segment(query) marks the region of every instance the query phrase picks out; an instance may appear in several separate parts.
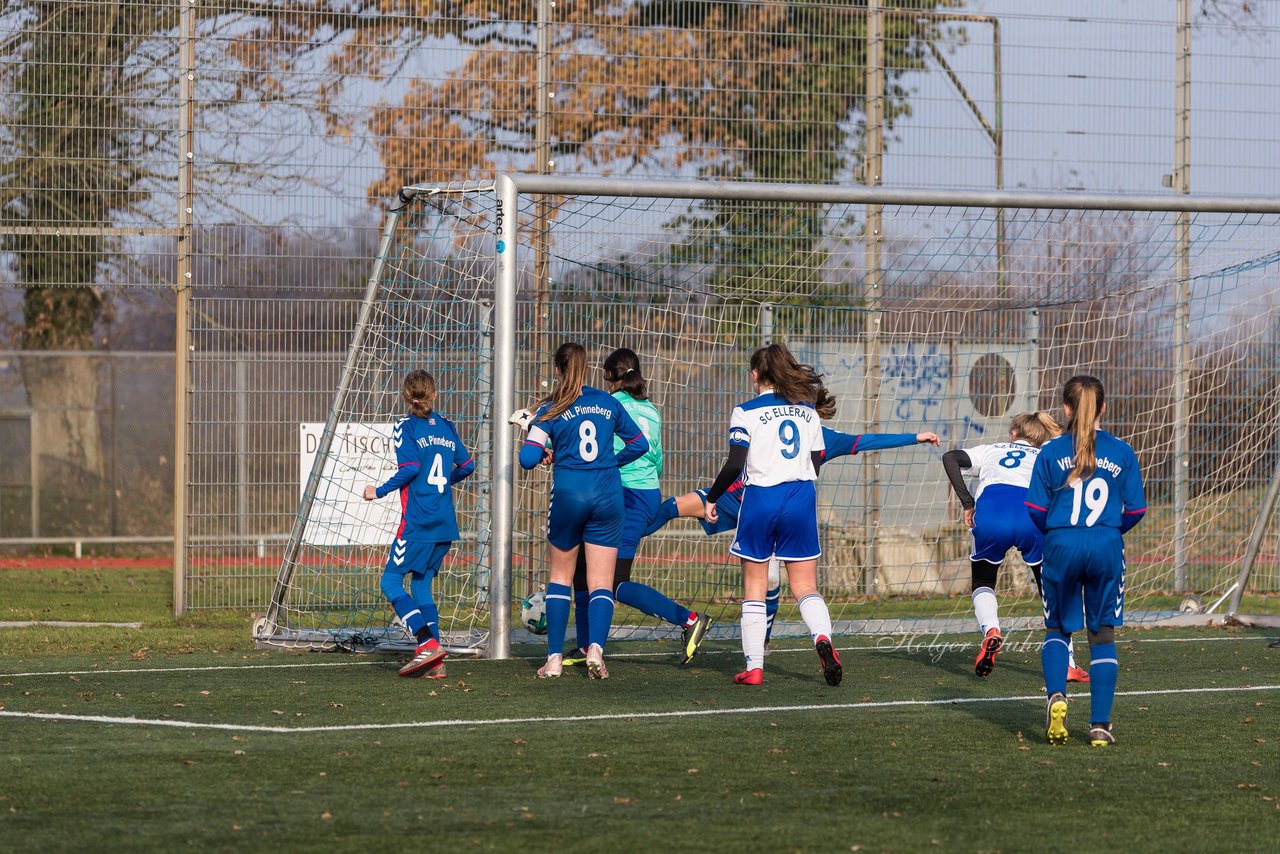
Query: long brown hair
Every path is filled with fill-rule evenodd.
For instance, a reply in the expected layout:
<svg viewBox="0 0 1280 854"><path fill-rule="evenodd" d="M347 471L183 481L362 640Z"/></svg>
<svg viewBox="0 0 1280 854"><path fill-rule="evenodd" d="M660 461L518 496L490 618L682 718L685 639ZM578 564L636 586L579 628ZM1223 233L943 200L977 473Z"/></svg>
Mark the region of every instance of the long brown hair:
<svg viewBox="0 0 1280 854"><path fill-rule="evenodd" d="M584 347L578 343L566 342L559 347L553 356L553 364L559 374L559 380L554 390L546 400L552 405L540 420L550 420L564 413L580 395L585 384L587 372L587 361Z"/></svg>
<svg viewBox="0 0 1280 854"><path fill-rule="evenodd" d="M1063 387L1063 401L1072 411L1067 428L1074 440L1074 467L1067 479L1066 484L1078 479L1082 481L1093 475L1096 469L1096 431L1105 399L1104 389L1100 380L1090 375L1076 375L1069 379Z"/></svg>
<svg viewBox="0 0 1280 854"><path fill-rule="evenodd" d="M1049 440L1062 434L1063 430L1056 418L1049 412L1044 410L1035 412L1025 412L1015 416L1011 423L1011 432L1027 441L1034 446L1039 447Z"/></svg>
<svg viewBox="0 0 1280 854"><path fill-rule="evenodd" d="M413 415L425 418L431 414L437 394L437 388L433 376L425 370L419 369L411 372L404 379L402 390L402 397L409 406L409 410Z"/></svg>
<svg viewBox="0 0 1280 854"><path fill-rule="evenodd" d="M618 348L605 359L602 367L606 380L617 390L625 391L635 400L648 400L647 380L642 374L638 355L630 348Z"/></svg>
<svg viewBox="0 0 1280 854"><path fill-rule="evenodd" d="M836 400L825 387L819 374L810 366L799 363L784 344L775 343L758 349L752 354L750 365L760 384L772 386L775 392L792 403L807 403L812 404L821 418L828 419L835 415Z"/></svg>

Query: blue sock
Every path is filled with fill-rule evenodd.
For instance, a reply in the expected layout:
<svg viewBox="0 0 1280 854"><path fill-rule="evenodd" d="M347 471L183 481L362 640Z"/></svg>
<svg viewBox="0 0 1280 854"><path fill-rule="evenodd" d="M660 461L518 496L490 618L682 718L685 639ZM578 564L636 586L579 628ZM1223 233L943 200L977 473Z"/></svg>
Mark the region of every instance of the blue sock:
<svg viewBox="0 0 1280 854"><path fill-rule="evenodd" d="M1090 723L1110 723L1111 713L1118 676L1118 663L1115 643L1097 644L1091 647L1090 682L1091 710Z"/></svg>
<svg viewBox="0 0 1280 854"><path fill-rule="evenodd" d="M619 584L616 589L616 601L671 624L682 627L688 624L691 614L688 609L647 585L631 581L626 581Z"/></svg>
<svg viewBox="0 0 1280 854"><path fill-rule="evenodd" d="M611 626L615 604L612 593L606 587L591 591L588 609L590 625L589 642L598 645L603 649L606 643Z"/></svg>
<svg viewBox="0 0 1280 854"><path fill-rule="evenodd" d="M549 655L562 653L568 623L572 590L568 585L548 583L546 591L545 610L547 625L547 643Z"/></svg>
<svg viewBox="0 0 1280 854"><path fill-rule="evenodd" d="M439 610L434 600L432 590L431 577L414 574L411 579L409 588L421 611L426 623L426 627L430 630L432 636L438 639L440 638L439 625Z"/></svg>
<svg viewBox="0 0 1280 854"><path fill-rule="evenodd" d="M662 528L673 519L678 517L679 513L675 498L673 497L665 500L661 503L652 520L645 530L641 534L641 538L649 536Z"/></svg>
<svg viewBox="0 0 1280 854"><path fill-rule="evenodd" d="M766 632L765 639L767 644L770 638L775 618L780 606L780 597L781 589L780 586L767 590L765 602L766 608Z"/></svg>
<svg viewBox="0 0 1280 854"><path fill-rule="evenodd" d="M1071 641L1070 636L1055 630L1047 630L1041 654L1047 695L1058 693L1066 694L1069 649Z"/></svg>
<svg viewBox="0 0 1280 854"><path fill-rule="evenodd" d="M589 643L589 610L590 592L586 590L574 590L574 604L576 639L576 646L584 651Z"/></svg>
<svg viewBox="0 0 1280 854"><path fill-rule="evenodd" d="M428 626L428 622L420 607L411 596L406 593L392 599L391 604L396 613L411 633L416 637L418 633Z"/></svg>

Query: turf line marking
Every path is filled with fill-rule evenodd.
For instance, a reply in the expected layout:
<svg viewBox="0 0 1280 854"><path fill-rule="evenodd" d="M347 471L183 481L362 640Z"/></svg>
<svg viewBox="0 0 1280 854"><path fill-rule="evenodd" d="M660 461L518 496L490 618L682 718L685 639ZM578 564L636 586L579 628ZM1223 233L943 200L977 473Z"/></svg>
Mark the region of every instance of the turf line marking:
<svg viewBox="0 0 1280 854"><path fill-rule="evenodd" d="M1044 694L1033 695L844 703L625 713L569 716L553 716L489 719L453 720L295 727L207 723L171 720L37 712L17 712L0 710L0 717L166 727L172 728L286 734L390 730L395 729L472 727L538 723L576 723L624 720L707 717L711 716L842 710L877 709L917 706L943 706L982 703L1044 701ZM1280 690L1278 685L1118 691L1115 696L1126 697ZM1075 693L1074 698L1085 698L1087 693Z"/></svg>
<svg viewBox="0 0 1280 854"><path fill-rule="evenodd" d="M0 673L0 679L26 677L172 673L236 670L342 667L389 665L388 658L322 662L271 664L217 665L198 667L103 669L68 671L44 671ZM868 646L837 646L837 652L869 651L874 652L891 652L904 650L926 654L931 650L924 638L937 639L938 635L895 635L884 635L880 641L892 639L893 643L879 643ZM1194 637L1190 638L1149 638L1117 641L1118 644L1143 643L1240 642L1262 639L1258 637ZM609 659L634 660L675 658L675 652L658 652L610 654ZM705 649L699 651L698 656L741 655L740 649ZM813 649L809 647L769 649L769 655L798 653L813 654ZM939 644L952 651L978 646L979 640L968 642L943 642ZM480 662L488 659L459 656L451 661ZM543 655L516 657L526 661L543 662ZM1011 633L1009 643L1026 643L1015 640Z"/></svg>

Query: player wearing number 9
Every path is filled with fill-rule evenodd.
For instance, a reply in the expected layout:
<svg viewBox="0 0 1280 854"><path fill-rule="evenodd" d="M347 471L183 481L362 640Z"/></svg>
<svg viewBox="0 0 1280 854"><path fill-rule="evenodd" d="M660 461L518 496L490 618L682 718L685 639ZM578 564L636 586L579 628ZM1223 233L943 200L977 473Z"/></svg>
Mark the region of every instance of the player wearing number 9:
<svg viewBox="0 0 1280 854"><path fill-rule="evenodd" d="M1026 502L1032 521L1045 533L1043 587L1046 634L1041 659L1048 697L1046 735L1051 744L1065 743L1067 655L1071 633L1087 627L1091 656L1091 710L1090 743L1098 747L1114 743L1111 714L1118 672L1114 629L1123 624L1125 562L1122 535L1140 521L1147 507L1137 457L1132 447L1098 427L1106 408L1103 384L1093 376L1079 375L1068 380L1063 389L1063 408L1068 420L1067 433L1045 444L1034 467Z"/></svg>
<svg viewBox="0 0 1280 854"><path fill-rule="evenodd" d="M831 640L832 626L828 609L817 589L817 559L821 552L818 535L815 482L825 446L820 419L834 416L835 402L811 367L800 364L783 344L772 344L754 351L749 368L757 396L735 408L730 419L728 458L706 496L704 519L717 522L716 502L741 474L743 486L736 536L729 552L741 559L744 577L741 629L746 669L733 678L738 685L762 685L767 617L768 564L772 555L787 563L789 586L814 640L825 679L832 687L840 683L843 670Z"/></svg>
<svg viewBox="0 0 1280 854"><path fill-rule="evenodd" d="M619 467L643 456L650 446L641 430L622 404L610 394L586 385L587 363L584 347L574 342L561 345L552 358L558 382L550 397L536 409L518 459L523 469L531 469L549 457L553 462L553 488L548 512L549 574L546 596L548 660L537 673L542 678L562 675L562 652L570 610L575 563L579 547L585 549L587 583L590 590L588 613L590 630L587 665L592 678L607 678L602 656L614 611L613 580L617 553L623 534L624 502ZM622 440L622 448L615 454L614 435Z"/></svg>
<svg viewBox="0 0 1280 854"><path fill-rule="evenodd" d="M438 642L438 610L432 595L432 582L452 544L459 534L451 486L472 474L476 466L451 422L432 410L438 393L433 376L423 369L407 374L401 392L410 413L394 424L392 437L397 459L397 472L380 486L367 485L362 496L367 502L398 491L403 514L381 578L381 589L398 616L417 640L416 656L399 671L401 676L427 675L436 679L445 676L444 665L445 652ZM409 594L405 589L405 577L409 575Z"/></svg>
<svg viewBox="0 0 1280 854"><path fill-rule="evenodd" d="M1033 575L1039 592L1044 537L1025 511L1027 489L1041 444L1062 434L1062 428L1048 411L1016 415L1011 422L1008 441L975 446L960 450L949 450L942 456L943 467L964 511L964 523L972 530L973 546L971 554L971 596L981 635L980 650L973 667L979 678L990 675L1003 645L1003 639L995 590L1000 568L1010 548L1017 548ZM1074 681L1088 681L1088 676L1071 661L1069 675ZM965 474L976 477L976 486L972 495L965 482Z"/></svg>

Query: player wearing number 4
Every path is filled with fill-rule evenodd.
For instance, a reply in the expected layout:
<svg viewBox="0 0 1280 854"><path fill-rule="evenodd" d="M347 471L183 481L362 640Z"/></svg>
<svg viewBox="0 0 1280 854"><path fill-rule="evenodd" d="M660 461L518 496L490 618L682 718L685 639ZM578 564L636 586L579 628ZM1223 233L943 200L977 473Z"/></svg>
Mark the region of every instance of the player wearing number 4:
<svg viewBox="0 0 1280 854"><path fill-rule="evenodd" d="M1037 589L1040 594L1043 534L1031 521L1025 510L1027 487L1041 444L1063 433L1060 426L1049 412L1021 413L1012 420L1008 441L945 452L942 461L948 478L964 510L964 523L972 530L971 577L972 600L981 635L980 648L973 670L980 677L986 677L992 672L1003 642L995 591L998 573L1008 551L1016 547L1033 574ZM1068 681L1089 682L1088 673L1077 667L1069 648ZM970 494L964 476L966 472L978 478L974 494Z"/></svg>
<svg viewBox="0 0 1280 854"><path fill-rule="evenodd" d="M559 677L563 669L562 651L569 617L573 577L579 548L585 549L590 635L586 661L590 677L600 679L609 677L602 658L614 611L613 582L616 559L623 532L624 500L619 467L642 457L650 446L641 429L620 402L608 393L585 385L587 362L584 348L578 343L565 343L553 355L557 382L550 398L536 409L518 459L523 468L530 469L549 459L553 464L553 489L548 511L549 577L546 593L548 660L538 671L538 677ZM622 439L622 449L615 456L614 435Z"/></svg>
<svg viewBox="0 0 1280 854"><path fill-rule="evenodd" d="M400 676L445 677L445 649L439 644L438 610L432 595L432 582L452 544L459 536L451 486L472 474L475 465L452 423L432 410L438 393L432 375L420 369L406 375L401 395L409 407L409 414L395 423L392 436L397 456L397 472L380 486L366 485L362 496L367 502L398 491L403 513L381 579L381 588L397 615L418 640L414 658L398 671ZM405 578L409 576L409 593L405 588Z"/></svg>
<svg viewBox="0 0 1280 854"><path fill-rule="evenodd" d="M1069 423L1067 433L1045 444L1034 466L1025 504L1033 521L1045 533L1043 583L1046 638L1041 654L1047 693L1046 734L1051 744L1067 742L1067 653L1072 632L1087 628L1091 654L1091 706L1090 743L1095 746L1115 744L1111 714L1118 674L1115 629L1123 624L1125 562L1122 535L1140 521L1147 507L1137 458L1132 447L1097 426L1106 409L1103 385L1093 376L1081 375L1070 378L1063 388L1063 407Z"/></svg>
<svg viewBox="0 0 1280 854"><path fill-rule="evenodd" d="M811 367L798 363L783 344L772 344L754 351L749 371L758 396L735 408L730 419L728 458L706 496L704 519L713 525L718 519L716 502L741 475L743 486L737 532L729 553L741 558L744 577L741 629L746 669L734 677L736 684L759 685L763 682L768 567L771 556L787 564L789 584L814 641L826 682L838 686L844 671L831 640L832 626L827 606L817 589L817 560L821 553L818 536L815 483L825 447L820 418L834 416L835 402Z"/></svg>

